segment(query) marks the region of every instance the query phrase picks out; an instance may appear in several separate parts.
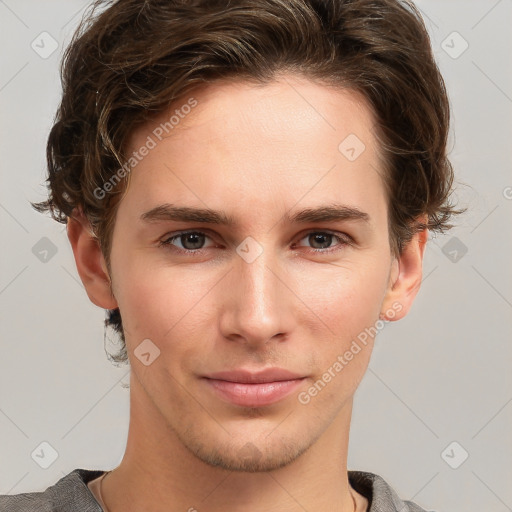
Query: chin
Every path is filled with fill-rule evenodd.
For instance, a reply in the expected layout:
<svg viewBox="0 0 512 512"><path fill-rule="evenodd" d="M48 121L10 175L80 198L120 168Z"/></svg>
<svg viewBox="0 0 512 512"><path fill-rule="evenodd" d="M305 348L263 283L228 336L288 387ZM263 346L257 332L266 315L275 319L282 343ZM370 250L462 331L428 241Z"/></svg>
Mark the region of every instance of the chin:
<svg viewBox="0 0 512 512"><path fill-rule="evenodd" d="M313 444L314 440L309 443L300 443L295 440L274 439L272 443L265 437L261 440L235 442L234 437L231 442L214 443L210 446L203 443L193 442L184 443L188 450L201 461L211 466L221 468L228 471L257 473L255 472L267 472L281 468L293 462Z"/></svg>

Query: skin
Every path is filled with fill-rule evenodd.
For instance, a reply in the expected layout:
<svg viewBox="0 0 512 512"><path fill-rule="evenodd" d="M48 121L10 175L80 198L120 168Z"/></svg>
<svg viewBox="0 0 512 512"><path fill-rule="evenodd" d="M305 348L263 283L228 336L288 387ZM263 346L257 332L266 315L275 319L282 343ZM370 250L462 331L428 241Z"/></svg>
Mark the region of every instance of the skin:
<svg viewBox="0 0 512 512"><path fill-rule="evenodd" d="M79 273L91 301L102 308L120 307L131 365L130 422L126 452L120 465L104 479L102 493L109 512L204 510L213 511L354 511L353 496L364 508L367 501L349 486L346 463L353 396L368 366L373 338L305 405L298 400L298 393L307 391L350 346L357 335L381 319L397 320L406 315L420 286L426 231L417 234L396 259L389 245L386 194L381 174L382 164L373 131L375 120L365 101L353 91L330 88L293 75L282 75L270 84L258 87L244 82L218 82L193 93L198 105L131 172L129 185L118 209L113 233L110 277L104 258L83 216L68 220L68 233ZM200 377L213 372L238 368L261 369L269 367L282 367L306 377L297 391L276 403L259 407L242 407L222 401ZM224 211L236 220L234 227L168 220L145 224L140 215L163 203ZM282 221L285 214L336 202L367 213L369 221L353 219L299 224ZM130 152L139 149L157 124L171 115L175 107L132 133ZM337 148L353 132L367 147L355 161L349 161ZM138 345L148 337L161 353L148 367L133 354ZM249 264L235 250L249 235L261 245L263 253ZM177 237L171 246L158 244L181 230L202 231L206 236L197 240ZM341 235L351 243L309 235L327 232ZM203 251L186 257L178 252L198 247Z"/></svg>

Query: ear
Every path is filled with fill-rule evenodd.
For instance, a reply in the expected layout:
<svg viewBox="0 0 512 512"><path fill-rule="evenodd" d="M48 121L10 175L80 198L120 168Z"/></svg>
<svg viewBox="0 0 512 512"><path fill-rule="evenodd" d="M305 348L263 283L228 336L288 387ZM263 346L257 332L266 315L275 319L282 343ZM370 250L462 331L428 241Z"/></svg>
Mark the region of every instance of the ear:
<svg viewBox="0 0 512 512"><path fill-rule="evenodd" d="M78 272L90 300L96 305L104 309L114 309L118 307L117 302L113 295L111 288L111 281L109 276L104 258L97 239L94 235L89 222L80 210L74 210L74 217L68 217L67 224L67 234L71 244Z"/></svg>
<svg viewBox="0 0 512 512"><path fill-rule="evenodd" d="M398 320L406 316L411 307L415 297L420 287L422 279L422 267L424 252L428 237L428 229L416 233L410 241L403 249L399 257L395 258L392 264L387 291L382 305L380 318L391 321Z"/></svg>

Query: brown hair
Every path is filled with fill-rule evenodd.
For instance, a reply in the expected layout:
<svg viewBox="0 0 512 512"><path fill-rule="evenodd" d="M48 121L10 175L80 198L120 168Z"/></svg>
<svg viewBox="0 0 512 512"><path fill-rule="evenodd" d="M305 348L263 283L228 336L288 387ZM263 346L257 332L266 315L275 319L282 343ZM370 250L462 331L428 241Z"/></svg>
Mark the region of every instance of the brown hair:
<svg viewBox="0 0 512 512"><path fill-rule="evenodd" d="M449 103L443 79L433 57L428 34L418 9L408 0L185 0L96 0L88 16L84 17L64 55L61 68L63 95L47 145L49 200L32 205L40 212L49 211L54 219L63 223L79 209L89 221L110 269L111 236L118 204L126 187L125 178L107 195L97 193L125 165L127 140L136 126L153 118L195 87L224 79L233 79L263 84L270 82L281 72L289 71L321 83L354 90L363 95L374 112L377 120L376 132L385 161L384 175L388 193L390 236L391 248L396 255L419 229L442 231L450 227L449 218L457 212L449 201L453 175L446 148L450 116ZM111 359L117 362L128 361L119 309L110 311L106 323L117 329L123 343L121 353ZM426 215L427 222L417 220Z"/></svg>

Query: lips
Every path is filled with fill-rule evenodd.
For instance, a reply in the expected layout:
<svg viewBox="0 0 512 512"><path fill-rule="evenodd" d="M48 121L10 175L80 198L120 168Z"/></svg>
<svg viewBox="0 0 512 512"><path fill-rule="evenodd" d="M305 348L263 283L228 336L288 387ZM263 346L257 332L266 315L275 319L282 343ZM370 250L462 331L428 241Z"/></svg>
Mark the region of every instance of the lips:
<svg viewBox="0 0 512 512"><path fill-rule="evenodd" d="M218 372L207 375L203 379L211 391L223 400L236 405L248 407L257 407L271 404L283 399L298 388L306 377L280 368L272 368L257 372L253 372L246 370L238 370Z"/></svg>
<svg viewBox="0 0 512 512"><path fill-rule="evenodd" d="M256 372L241 369L230 371L225 371L211 374L204 376L207 378L242 383L263 383L299 379L305 377L302 375L296 374L281 368L271 368Z"/></svg>

